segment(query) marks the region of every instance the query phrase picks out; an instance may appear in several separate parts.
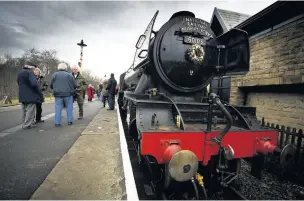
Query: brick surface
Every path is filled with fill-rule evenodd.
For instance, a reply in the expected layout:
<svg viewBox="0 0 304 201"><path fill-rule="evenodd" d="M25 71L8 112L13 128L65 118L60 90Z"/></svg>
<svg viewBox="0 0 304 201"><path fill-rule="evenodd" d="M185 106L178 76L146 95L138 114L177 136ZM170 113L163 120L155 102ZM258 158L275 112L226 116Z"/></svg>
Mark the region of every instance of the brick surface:
<svg viewBox="0 0 304 201"><path fill-rule="evenodd" d="M230 102L233 104L238 104L243 105L245 98L239 88L241 86L262 86L269 85L292 84L304 83L304 17L294 22L285 25L271 32L257 38L250 40L250 72L246 75L232 77L231 82ZM292 126L303 129L304 119L298 117L304 114L299 104L303 104L303 95L283 94L250 93L247 100L247 104L257 108L258 117L260 118L264 116L269 123L278 123L287 126ZM275 100L278 101L279 105L276 104ZM287 106L281 108L282 105Z"/></svg>
<svg viewBox="0 0 304 201"><path fill-rule="evenodd" d="M264 117L266 122L287 126L298 129L304 129L304 94L292 94L258 93L248 93L247 104L249 106L257 107L257 117L260 121Z"/></svg>

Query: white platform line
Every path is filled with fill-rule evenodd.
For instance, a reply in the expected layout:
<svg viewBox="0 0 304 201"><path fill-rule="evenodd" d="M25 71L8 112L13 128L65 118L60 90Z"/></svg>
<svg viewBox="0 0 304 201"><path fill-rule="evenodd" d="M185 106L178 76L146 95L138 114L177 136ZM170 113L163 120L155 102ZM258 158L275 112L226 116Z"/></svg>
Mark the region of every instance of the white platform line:
<svg viewBox="0 0 304 201"><path fill-rule="evenodd" d="M117 101L116 102L116 107L118 119L119 132L120 138L120 144L122 157L124 173L125 177L125 183L127 198L127 200L133 201L137 201L139 200L137 190L135 183L134 177L130 160L127 144L123 127L121 120L121 118L119 108Z"/></svg>
<svg viewBox="0 0 304 201"><path fill-rule="evenodd" d="M22 129L22 124L18 125L14 127L7 129L1 132L0 133L0 138L2 138L6 136L14 133ZM46 120L51 118L55 116L55 113L51 113L51 114L46 115L41 118L42 120ZM77 106L77 104L72 107L74 108L78 107ZM88 103L88 101L85 101L84 104ZM94 101L97 99L92 99L92 101Z"/></svg>

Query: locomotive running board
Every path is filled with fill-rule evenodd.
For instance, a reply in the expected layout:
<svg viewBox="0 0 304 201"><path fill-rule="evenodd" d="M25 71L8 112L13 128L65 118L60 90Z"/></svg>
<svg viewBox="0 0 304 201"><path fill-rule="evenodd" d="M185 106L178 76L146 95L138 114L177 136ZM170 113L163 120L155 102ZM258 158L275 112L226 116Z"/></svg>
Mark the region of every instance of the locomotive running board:
<svg viewBox="0 0 304 201"><path fill-rule="evenodd" d="M162 117L159 123L160 127L162 125L172 126L176 127L176 123L174 119L176 118L176 114L180 114L184 121L184 126L188 123L195 122L202 124L207 124L208 120L207 116L209 104L207 103L197 103L175 102L174 104L166 98L159 95L159 99L154 97L153 100L150 95L144 94L135 94L126 90L124 93L124 98L132 102L136 107L139 112L137 118L139 120L137 123L139 129L140 127L145 131L150 130L151 119L154 114L158 117ZM233 117L233 126L249 131L250 130L260 130L261 127L258 121L254 118L256 113L256 108L253 107L243 106L225 105L226 109L230 112ZM213 117L214 115L213 123L223 124L227 123L223 114L219 109L215 107L213 111ZM175 104L179 112L173 114L172 107L176 107L174 106ZM149 119L145 119L143 114L148 114L144 116ZM164 120L166 116L167 120ZM184 130L183 128L178 130Z"/></svg>

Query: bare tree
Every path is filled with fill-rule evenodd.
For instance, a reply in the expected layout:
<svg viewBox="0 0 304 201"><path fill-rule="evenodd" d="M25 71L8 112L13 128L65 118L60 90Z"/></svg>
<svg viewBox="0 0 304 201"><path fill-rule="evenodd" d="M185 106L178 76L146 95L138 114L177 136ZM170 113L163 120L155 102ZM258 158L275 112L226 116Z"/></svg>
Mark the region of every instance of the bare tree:
<svg viewBox="0 0 304 201"><path fill-rule="evenodd" d="M0 99L7 95L12 99L18 99L18 90L17 77L19 72L24 65L26 61L34 62L41 70L42 74L44 77L44 81L49 84L51 80L52 74L57 71L57 67L60 62L65 62L68 66L68 71L71 72L71 68L69 63L61 60L57 56L56 50L46 50L40 51L34 48L32 48L24 52L23 56L13 58L10 54L6 54L0 57L0 73L1 77L0 82ZM88 83L92 84L92 85L96 86L100 83L100 79L98 77L92 76L90 72L84 71L83 73ZM52 92L49 87L45 94L49 96Z"/></svg>

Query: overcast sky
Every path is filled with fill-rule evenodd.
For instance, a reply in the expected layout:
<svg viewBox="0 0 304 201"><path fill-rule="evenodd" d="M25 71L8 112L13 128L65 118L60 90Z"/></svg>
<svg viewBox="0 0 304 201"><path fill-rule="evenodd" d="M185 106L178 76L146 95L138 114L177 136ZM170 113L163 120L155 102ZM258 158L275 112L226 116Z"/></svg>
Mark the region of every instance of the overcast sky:
<svg viewBox="0 0 304 201"><path fill-rule="evenodd" d="M275 2L274 0L253 1L235 0L231 1L170 1L153 1L149 2L145 1L132 1L128 2L124 1L116 2L102 1L80 2L63 1L41 2L0 2L0 55L9 52L16 56L26 49L33 47L40 49L53 49L57 50L59 59L74 63L79 62L80 52L80 48L76 45L82 38L88 47L84 48L83 63L84 70L89 70L95 75L101 77L105 74L109 75L112 71L116 74L116 78L132 64L135 48L139 35L143 34L148 24L156 11L160 10L155 23L154 30L158 30L172 15L175 11L186 10L193 12L197 17L210 22L214 7L243 13L253 15Z"/></svg>

